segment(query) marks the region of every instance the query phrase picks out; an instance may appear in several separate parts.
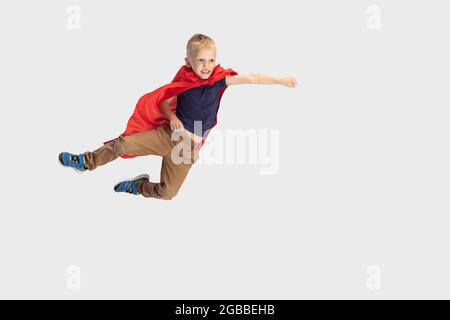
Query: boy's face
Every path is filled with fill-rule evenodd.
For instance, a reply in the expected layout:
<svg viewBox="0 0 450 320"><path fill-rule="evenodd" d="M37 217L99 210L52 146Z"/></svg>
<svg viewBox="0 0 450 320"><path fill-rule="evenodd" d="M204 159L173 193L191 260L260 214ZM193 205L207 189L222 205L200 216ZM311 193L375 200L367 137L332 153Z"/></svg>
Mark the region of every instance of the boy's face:
<svg viewBox="0 0 450 320"><path fill-rule="evenodd" d="M186 64L189 67L196 73L199 78L204 79L208 79L216 65L216 51L214 47L200 47L195 54L191 57L185 58ZM208 73L204 73L205 70Z"/></svg>

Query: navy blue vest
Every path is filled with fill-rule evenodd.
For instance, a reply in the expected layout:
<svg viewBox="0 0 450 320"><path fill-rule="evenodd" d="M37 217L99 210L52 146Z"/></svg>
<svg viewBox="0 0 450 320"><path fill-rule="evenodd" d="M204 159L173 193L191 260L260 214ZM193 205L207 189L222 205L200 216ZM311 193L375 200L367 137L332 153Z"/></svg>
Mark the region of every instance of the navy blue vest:
<svg viewBox="0 0 450 320"><path fill-rule="evenodd" d="M198 135L200 132L193 131L195 130L194 124L198 126L200 124L193 121L201 121L201 136L204 136L205 131L211 128L213 124L216 115L219 102L219 93L220 89L226 87L225 77L217 81L212 86L208 85L204 85L187 90L178 95L177 96L177 102L176 115L183 124L184 128L189 131Z"/></svg>

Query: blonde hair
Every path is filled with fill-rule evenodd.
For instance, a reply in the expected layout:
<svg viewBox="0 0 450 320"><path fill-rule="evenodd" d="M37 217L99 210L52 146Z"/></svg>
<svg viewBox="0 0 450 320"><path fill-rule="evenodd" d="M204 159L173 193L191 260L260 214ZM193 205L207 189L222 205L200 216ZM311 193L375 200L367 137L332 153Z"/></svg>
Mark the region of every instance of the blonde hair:
<svg viewBox="0 0 450 320"><path fill-rule="evenodd" d="M204 47L215 48L215 43L213 39L203 34L196 34L191 37L187 43L186 49L186 53L188 58L193 57L199 48Z"/></svg>

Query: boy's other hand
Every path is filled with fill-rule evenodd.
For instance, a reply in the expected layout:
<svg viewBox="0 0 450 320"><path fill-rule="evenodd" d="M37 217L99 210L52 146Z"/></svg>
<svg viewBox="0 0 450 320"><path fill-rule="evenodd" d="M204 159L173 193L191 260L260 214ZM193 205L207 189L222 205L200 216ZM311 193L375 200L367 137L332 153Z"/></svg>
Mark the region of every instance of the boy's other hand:
<svg viewBox="0 0 450 320"><path fill-rule="evenodd" d="M170 127L172 131L179 130L183 133L184 127L182 123L177 116L173 116L170 120Z"/></svg>
<svg viewBox="0 0 450 320"><path fill-rule="evenodd" d="M293 77L285 77L280 79L281 84L292 88L296 86L297 84L297 80Z"/></svg>

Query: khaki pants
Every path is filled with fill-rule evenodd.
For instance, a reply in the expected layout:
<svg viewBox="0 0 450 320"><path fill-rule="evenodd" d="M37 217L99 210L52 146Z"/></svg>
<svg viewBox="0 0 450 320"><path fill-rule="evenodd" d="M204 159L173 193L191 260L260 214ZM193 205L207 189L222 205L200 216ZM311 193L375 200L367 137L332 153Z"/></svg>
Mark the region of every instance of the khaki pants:
<svg viewBox="0 0 450 320"><path fill-rule="evenodd" d="M158 183L145 180L140 186L139 191L145 197L151 197L163 199L171 199L177 194L189 171L192 166L198 158L199 149L199 145L191 139L185 134L174 134L167 123L157 128L147 131L141 132L123 137L121 136L109 142L93 152L85 152L86 165L90 171L98 167L112 161L122 155L157 155L163 157L162 162L160 178L160 182Z"/></svg>

